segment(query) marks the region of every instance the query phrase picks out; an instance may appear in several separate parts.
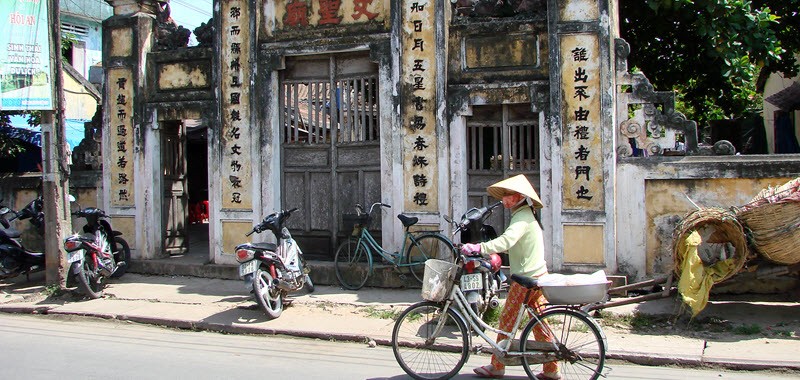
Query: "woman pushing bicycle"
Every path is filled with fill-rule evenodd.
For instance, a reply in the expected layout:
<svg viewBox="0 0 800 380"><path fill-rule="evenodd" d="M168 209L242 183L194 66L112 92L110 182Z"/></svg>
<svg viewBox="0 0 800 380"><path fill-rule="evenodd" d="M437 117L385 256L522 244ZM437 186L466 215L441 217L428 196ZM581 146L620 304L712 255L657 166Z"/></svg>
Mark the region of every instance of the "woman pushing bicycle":
<svg viewBox="0 0 800 380"><path fill-rule="evenodd" d="M543 235L541 227L534 214L534 209L543 207L539 197L526 177L521 174L493 184L487 188L488 194L502 201L505 208L511 209L512 214L509 225L502 235L487 242L477 244L467 243L462 245L462 252L467 255L478 253L487 257L494 252L509 252L510 273L537 278L547 273L547 269L544 254ZM499 329L506 331L511 330L529 289L513 282L509 288L506 300L499 319ZM489 365L477 367L473 370L480 378L502 378L505 372L505 366L494 354ZM556 361L543 364L543 372L535 376L540 380L556 380L561 378ZM541 291L537 289L531 293L528 304L539 313L543 299ZM549 341L547 334L538 325L534 332L536 339L542 341ZM504 334L499 334L497 341L508 338Z"/></svg>

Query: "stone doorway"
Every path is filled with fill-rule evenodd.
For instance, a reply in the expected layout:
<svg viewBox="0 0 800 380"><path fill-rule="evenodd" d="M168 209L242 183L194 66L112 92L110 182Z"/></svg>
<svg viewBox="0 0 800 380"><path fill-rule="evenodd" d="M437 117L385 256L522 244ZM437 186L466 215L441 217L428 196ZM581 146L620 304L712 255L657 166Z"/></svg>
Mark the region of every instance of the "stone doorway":
<svg viewBox="0 0 800 380"><path fill-rule="evenodd" d="M164 251L172 257L190 254L202 255L204 261L208 258L209 238L208 149L207 126L199 120L187 119L161 122L161 153L163 190L162 214L164 237Z"/></svg>

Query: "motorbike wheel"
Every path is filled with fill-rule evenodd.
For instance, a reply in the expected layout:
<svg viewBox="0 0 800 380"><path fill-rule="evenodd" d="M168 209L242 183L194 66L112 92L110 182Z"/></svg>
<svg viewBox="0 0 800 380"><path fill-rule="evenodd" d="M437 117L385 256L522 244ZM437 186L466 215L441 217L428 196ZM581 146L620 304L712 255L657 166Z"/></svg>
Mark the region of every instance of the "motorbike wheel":
<svg viewBox="0 0 800 380"><path fill-rule="evenodd" d="M119 236L115 236L114 238L117 247L117 251L113 253L114 257L116 263L123 262L126 264L117 267L116 269L111 275L112 278L116 278L120 277L126 273L127 269L130 265L131 255L130 249L128 244L123 238Z"/></svg>
<svg viewBox="0 0 800 380"><path fill-rule="evenodd" d="M73 263L72 266L80 266L77 272L71 270L70 272L74 274L77 278L76 280L78 289L87 296L92 299L97 299L103 296L104 277L100 275L90 262L86 260L81 260L83 261Z"/></svg>
<svg viewBox="0 0 800 380"><path fill-rule="evenodd" d="M253 286L254 293L257 302L264 311L269 319L274 319L279 317L283 310L283 295L281 290L275 285L273 276L266 270L258 269L255 274Z"/></svg>

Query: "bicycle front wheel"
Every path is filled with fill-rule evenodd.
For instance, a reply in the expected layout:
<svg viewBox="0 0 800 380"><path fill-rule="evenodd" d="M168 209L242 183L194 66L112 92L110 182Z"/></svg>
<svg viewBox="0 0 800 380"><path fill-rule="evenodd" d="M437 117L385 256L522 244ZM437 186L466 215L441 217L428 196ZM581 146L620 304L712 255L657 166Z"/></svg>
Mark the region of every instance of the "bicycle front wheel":
<svg viewBox="0 0 800 380"><path fill-rule="evenodd" d="M539 317L540 321L532 319L522 332L520 348L523 353L532 353L537 351L537 345L543 347L551 346L548 342L555 342L557 349L555 353L558 361L545 363L533 357L523 357L523 367L530 378L535 378L536 374L543 372L554 372L556 367L563 380L582 380L589 379L594 380L601 376L606 354L605 347L605 339L596 323L586 314L576 310L564 308L558 308L544 311Z"/></svg>
<svg viewBox="0 0 800 380"><path fill-rule="evenodd" d="M444 314L442 304L427 301L412 305L400 314L395 324L392 335L392 346L395 357L398 363L407 374L415 379L447 379L456 375L464 365L469 356L469 336L467 328L462 319L450 308Z"/></svg>
<svg viewBox="0 0 800 380"><path fill-rule="evenodd" d="M412 275L416 278L419 283L422 283L424 274L425 262L429 259L437 259L447 261L451 263L455 261L455 250L452 243L442 236L433 234L419 236L410 240L406 255L406 262Z"/></svg>
<svg viewBox="0 0 800 380"><path fill-rule="evenodd" d="M360 239L350 238L341 244L337 250L334 260L335 274L340 284L346 289L353 290L357 290L363 287L371 273L372 269L372 262L369 250L366 246Z"/></svg>

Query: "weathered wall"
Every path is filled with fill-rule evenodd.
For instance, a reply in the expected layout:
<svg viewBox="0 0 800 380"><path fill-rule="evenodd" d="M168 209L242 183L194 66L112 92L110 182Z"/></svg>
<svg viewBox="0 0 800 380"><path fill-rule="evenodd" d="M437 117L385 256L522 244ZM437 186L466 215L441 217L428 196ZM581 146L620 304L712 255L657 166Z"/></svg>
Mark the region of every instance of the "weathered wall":
<svg viewBox="0 0 800 380"><path fill-rule="evenodd" d="M697 207L738 207L747 203L764 188L779 185L797 176L800 171L800 157L790 156L719 156L705 157L695 156L678 158L619 159L618 164L617 201L617 249L618 271L633 280L650 278L669 273L673 267L673 255L671 249L673 231L683 216Z"/></svg>

